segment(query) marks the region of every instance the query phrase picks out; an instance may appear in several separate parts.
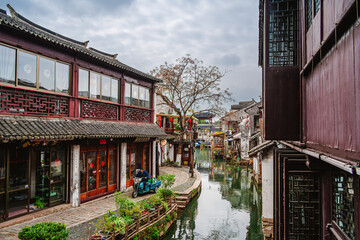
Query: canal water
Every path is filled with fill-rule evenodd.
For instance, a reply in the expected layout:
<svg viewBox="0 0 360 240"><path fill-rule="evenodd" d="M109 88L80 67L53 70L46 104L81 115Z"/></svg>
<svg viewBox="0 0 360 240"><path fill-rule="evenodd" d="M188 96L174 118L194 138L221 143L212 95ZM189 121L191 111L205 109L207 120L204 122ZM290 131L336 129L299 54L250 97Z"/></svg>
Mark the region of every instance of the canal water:
<svg viewBox="0 0 360 240"><path fill-rule="evenodd" d="M248 167L237 167L227 164L226 161L211 159L211 150L195 150L195 159L196 167L202 176L202 189L201 194L192 201L178 218L176 222L169 230L164 239L168 240L173 239L204 239L208 240L229 239L250 239L252 240L263 239L261 223L261 188L257 189L252 180Z"/></svg>

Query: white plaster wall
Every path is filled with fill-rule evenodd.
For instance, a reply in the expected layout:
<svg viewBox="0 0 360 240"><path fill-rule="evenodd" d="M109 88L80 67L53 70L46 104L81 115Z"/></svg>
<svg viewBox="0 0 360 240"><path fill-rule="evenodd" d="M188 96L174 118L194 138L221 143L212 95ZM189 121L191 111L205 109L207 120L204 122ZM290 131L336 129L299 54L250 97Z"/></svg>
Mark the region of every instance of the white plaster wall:
<svg viewBox="0 0 360 240"><path fill-rule="evenodd" d="M121 192L125 192L126 190L126 159L127 147L127 143L126 142L122 143L121 144L120 149L121 147L120 162L120 190Z"/></svg>
<svg viewBox="0 0 360 240"><path fill-rule="evenodd" d="M79 207L80 205L80 145L72 145L71 150L71 159L73 167L72 171L71 194L70 202L72 203L72 207Z"/></svg>
<svg viewBox="0 0 360 240"><path fill-rule="evenodd" d="M273 164L273 158L272 149L268 150L270 151L264 151L264 152L262 160L262 212L263 218L268 218L272 219L273 217Z"/></svg>
<svg viewBox="0 0 360 240"><path fill-rule="evenodd" d="M172 145L173 146L169 147L168 157L172 163L174 160L174 146Z"/></svg>
<svg viewBox="0 0 360 240"><path fill-rule="evenodd" d="M258 158L257 157L253 157L253 169L254 173L259 174L259 165Z"/></svg>

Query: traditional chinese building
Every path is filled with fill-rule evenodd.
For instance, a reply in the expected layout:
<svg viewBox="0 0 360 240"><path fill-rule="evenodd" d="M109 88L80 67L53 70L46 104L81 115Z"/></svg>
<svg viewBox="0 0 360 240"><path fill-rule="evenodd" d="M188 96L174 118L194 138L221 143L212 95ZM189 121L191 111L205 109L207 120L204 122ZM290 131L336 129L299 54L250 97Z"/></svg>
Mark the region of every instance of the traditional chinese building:
<svg viewBox="0 0 360 240"><path fill-rule="evenodd" d="M173 109L164 103L160 96L157 96L156 109L156 123L168 134L167 138L168 142L164 142L162 146L159 146L160 149L162 162L168 161L172 162L176 162L181 165L189 166L193 159L193 145L192 140L196 140L197 136L195 125L197 125L198 121L195 117L187 116L185 120L185 128L184 132L180 132L180 118ZM178 151L180 147L182 150Z"/></svg>
<svg viewBox="0 0 360 240"><path fill-rule="evenodd" d="M154 84L159 80L124 64L118 61L115 54L109 54L87 47L88 42L80 42L61 35L36 24L22 16L9 6L11 16L4 11L0 10L0 221L8 219L35 211L42 207L50 207L58 204L71 202L73 206L118 190L124 190L132 184L132 179L137 169L143 168L156 176L156 140L164 138L167 134L154 123Z"/></svg>
<svg viewBox="0 0 360 240"><path fill-rule="evenodd" d="M359 75L360 63L360 46L359 5L357 0L260 0L259 64L263 70L264 136L266 140L277 140L277 148L273 153L274 169L274 239L360 239L360 130L360 79Z"/></svg>

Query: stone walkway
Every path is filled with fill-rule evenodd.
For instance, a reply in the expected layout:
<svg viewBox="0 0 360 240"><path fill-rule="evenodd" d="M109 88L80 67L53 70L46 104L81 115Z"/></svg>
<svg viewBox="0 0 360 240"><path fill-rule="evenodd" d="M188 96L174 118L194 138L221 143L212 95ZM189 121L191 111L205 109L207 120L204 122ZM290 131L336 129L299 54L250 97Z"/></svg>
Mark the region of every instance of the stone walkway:
<svg viewBox="0 0 360 240"><path fill-rule="evenodd" d="M85 238L80 236L90 236L90 229L91 223L95 221L109 210L115 210L116 208L115 202L112 194L98 199L81 204L81 206L73 209L70 204L63 204L59 206L51 208L11 220L0 224L0 239L10 239L8 240L18 239L17 234L23 227L32 225L39 222L48 222L48 221L65 223L70 232L69 239L90 239L87 237ZM189 168L160 167L160 175L171 174L176 174L176 179L174 184L172 187L173 191L182 192L191 187L200 175L195 173L196 178L190 178L189 172ZM133 199L135 201L140 201L154 194L146 194ZM131 197L131 189L129 189L124 195Z"/></svg>

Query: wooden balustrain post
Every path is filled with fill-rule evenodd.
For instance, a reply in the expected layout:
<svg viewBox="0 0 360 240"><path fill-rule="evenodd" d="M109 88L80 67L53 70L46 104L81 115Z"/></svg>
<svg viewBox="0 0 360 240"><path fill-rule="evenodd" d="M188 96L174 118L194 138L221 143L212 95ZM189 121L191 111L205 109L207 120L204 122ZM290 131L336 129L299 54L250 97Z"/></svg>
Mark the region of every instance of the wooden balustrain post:
<svg viewBox="0 0 360 240"><path fill-rule="evenodd" d="M150 222L150 211L148 214L147 220L147 224L151 223Z"/></svg>
<svg viewBox="0 0 360 240"><path fill-rule="evenodd" d="M139 218L137 218L136 223L136 232L140 231L139 230L139 226L140 222L139 223Z"/></svg>

